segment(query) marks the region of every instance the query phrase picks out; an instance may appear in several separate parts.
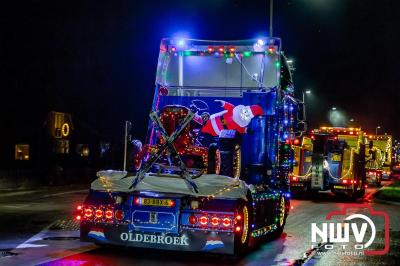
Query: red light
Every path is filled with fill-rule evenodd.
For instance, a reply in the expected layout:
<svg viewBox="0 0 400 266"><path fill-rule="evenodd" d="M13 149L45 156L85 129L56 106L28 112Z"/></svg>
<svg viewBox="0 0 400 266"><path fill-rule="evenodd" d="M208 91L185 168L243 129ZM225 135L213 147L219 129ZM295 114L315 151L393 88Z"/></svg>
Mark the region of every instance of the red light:
<svg viewBox="0 0 400 266"><path fill-rule="evenodd" d="M175 205L175 201L171 200L169 203L170 208L171 207L174 207Z"/></svg>
<svg viewBox="0 0 400 266"><path fill-rule="evenodd" d="M112 219L113 215L113 211L109 209L105 211L105 218L108 219Z"/></svg>
<svg viewBox="0 0 400 266"><path fill-rule="evenodd" d="M350 131L350 135L353 135L355 133L352 131Z"/></svg>
<svg viewBox="0 0 400 266"><path fill-rule="evenodd" d="M140 198L136 198L135 197L134 202L136 205L140 205Z"/></svg>
<svg viewBox="0 0 400 266"><path fill-rule="evenodd" d="M95 212L95 214L96 218L100 218L98 219L102 218L103 214L103 211L99 209L98 208Z"/></svg>
<svg viewBox="0 0 400 266"><path fill-rule="evenodd" d="M171 47L171 51L174 52L176 52L177 48L176 50L176 47Z"/></svg>
<svg viewBox="0 0 400 266"><path fill-rule="evenodd" d="M219 52L224 52L224 47L223 46L219 48L218 49Z"/></svg>
<svg viewBox="0 0 400 266"><path fill-rule="evenodd" d="M274 54L275 50L274 46L269 46L268 48L268 52L272 54L273 52Z"/></svg>
<svg viewBox="0 0 400 266"><path fill-rule="evenodd" d="M222 222L222 224L226 227L230 226L231 224L231 219L229 218L224 218Z"/></svg>
<svg viewBox="0 0 400 266"><path fill-rule="evenodd" d="M355 180L352 182L355 184L357 184L357 181Z"/></svg>
<svg viewBox="0 0 400 266"><path fill-rule="evenodd" d="M236 49L234 47L230 47L229 50L231 53L235 52Z"/></svg>
<svg viewBox="0 0 400 266"><path fill-rule="evenodd" d="M237 215L236 218L236 220L240 221L242 219L241 215Z"/></svg>
<svg viewBox="0 0 400 266"><path fill-rule="evenodd" d="M203 225L207 225L208 223L208 217L206 216L201 216L199 220L200 224Z"/></svg>
<svg viewBox="0 0 400 266"><path fill-rule="evenodd" d="M241 231L241 227L240 226L236 226L235 230L236 232L240 232Z"/></svg>
<svg viewBox="0 0 400 266"><path fill-rule="evenodd" d="M189 223L193 225L197 223L197 217L196 216L192 214L192 215L189 216Z"/></svg>
<svg viewBox="0 0 400 266"><path fill-rule="evenodd" d="M207 50L208 50L208 52L212 53L214 50L214 48L210 46L209 46Z"/></svg>
<svg viewBox="0 0 400 266"><path fill-rule="evenodd" d="M211 219L211 223L213 226L217 226L219 223L219 218L218 217L214 217Z"/></svg>
<svg viewBox="0 0 400 266"><path fill-rule="evenodd" d="M346 180L342 180L342 183L347 184L348 181L345 179Z"/></svg>
<svg viewBox="0 0 400 266"><path fill-rule="evenodd" d="M84 216L88 218L92 217L93 215L93 210L89 208L88 208L84 210Z"/></svg>
<svg viewBox="0 0 400 266"><path fill-rule="evenodd" d="M292 209L294 209L294 206L289 207Z"/></svg>
<svg viewBox="0 0 400 266"><path fill-rule="evenodd" d="M115 218L118 220L122 220L124 217L124 212L121 210L116 210L115 213Z"/></svg>
<svg viewBox="0 0 400 266"><path fill-rule="evenodd" d="M293 176L292 179L293 181L297 181L297 177Z"/></svg>
<svg viewBox="0 0 400 266"><path fill-rule="evenodd" d="M365 188L369 188L368 187L367 183L366 185L364 185Z"/></svg>
<svg viewBox="0 0 400 266"><path fill-rule="evenodd" d="M76 210L77 210L81 211L82 209L82 205L78 205L76 208Z"/></svg>
<svg viewBox="0 0 400 266"><path fill-rule="evenodd" d="M298 145L300 143L299 139L295 139L294 142L295 145Z"/></svg>
<svg viewBox="0 0 400 266"><path fill-rule="evenodd" d="M311 137L312 140L315 140L315 136L313 134Z"/></svg>
<svg viewBox="0 0 400 266"><path fill-rule="evenodd" d="M77 221L81 220L81 216L79 215L78 214L75 218L77 219L75 220L79 220Z"/></svg>
<svg viewBox="0 0 400 266"><path fill-rule="evenodd" d="M290 144L290 140L288 139L286 139L285 142L285 144Z"/></svg>

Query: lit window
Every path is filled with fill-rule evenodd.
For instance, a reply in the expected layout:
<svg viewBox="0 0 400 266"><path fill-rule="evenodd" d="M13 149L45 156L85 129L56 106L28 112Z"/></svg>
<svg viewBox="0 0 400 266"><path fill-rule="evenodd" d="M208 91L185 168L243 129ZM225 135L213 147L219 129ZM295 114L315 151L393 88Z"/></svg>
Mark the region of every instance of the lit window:
<svg viewBox="0 0 400 266"><path fill-rule="evenodd" d="M89 156L90 148L89 150L89 145L87 144L78 144L76 148L76 150L77 154L78 154L82 157L87 157Z"/></svg>
<svg viewBox="0 0 400 266"><path fill-rule="evenodd" d="M15 160L28 160L30 159L29 154L29 145L27 144L16 144L15 147Z"/></svg>
<svg viewBox="0 0 400 266"><path fill-rule="evenodd" d="M56 139L54 143L53 151L58 154L69 154L69 140L65 139Z"/></svg>

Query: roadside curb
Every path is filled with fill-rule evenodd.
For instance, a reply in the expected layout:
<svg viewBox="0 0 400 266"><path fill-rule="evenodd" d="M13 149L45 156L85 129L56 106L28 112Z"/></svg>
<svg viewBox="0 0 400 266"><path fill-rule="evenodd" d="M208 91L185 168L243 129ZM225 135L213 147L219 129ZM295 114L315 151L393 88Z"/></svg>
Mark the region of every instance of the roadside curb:
<svg viewBox="0 0 400 266"><path fill-rule="evenodd" d="M378 203L388 204L399 205L400 207L400 202L392 201L385 200L379 199L378 199L374 197L373 200L373 202Z"/></svg>

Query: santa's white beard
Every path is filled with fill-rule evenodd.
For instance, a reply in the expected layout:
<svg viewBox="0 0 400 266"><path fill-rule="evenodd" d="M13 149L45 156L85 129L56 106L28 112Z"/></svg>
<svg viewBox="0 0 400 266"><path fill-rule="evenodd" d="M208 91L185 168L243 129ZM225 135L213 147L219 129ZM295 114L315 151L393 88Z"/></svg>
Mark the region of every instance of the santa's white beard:
<svg viewBox="0 0 400 266"><path fill-rule="evenodd" d="M254 116L251 111L251 109L247 106L239 105L233 108L233 121L241 127L247 127L251 121L251 120Z"/></svg>

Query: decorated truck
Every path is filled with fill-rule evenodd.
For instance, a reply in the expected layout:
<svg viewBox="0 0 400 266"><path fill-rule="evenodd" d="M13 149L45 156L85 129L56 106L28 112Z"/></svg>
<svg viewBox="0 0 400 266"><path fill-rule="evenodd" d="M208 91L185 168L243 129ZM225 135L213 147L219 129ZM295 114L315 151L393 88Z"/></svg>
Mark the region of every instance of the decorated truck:
<svg viewBox="0 0 400 266"><path fill-rule="evenodd" d="M380 185L382 179L388 179L390 175L391 171L392 163L392 136L388 135L368 135L368 138L366 138L368 149L366 149L366 172L367 182L370 184Z"/></svg>
<svg viewBox="0 0 400 266"><path fill-rule="evenodd" d="M131 171L99 171L83 204L79 206L75 217L80 221L80 236L82 241L113 245L187 251L199 251L230 254L239 254L262 240L279 236L282 232L290 209L289 174L292 170L293 155L290 143L298 128L297 112L302 105L295 100L290 70L281 49L280 38L265 38L257 40L233 41L208 41L174 38L161 40L153 104L150 113L147 138L144 144L136 140ZM133 104L141 104L137 99Z"/></svg>
<svg viewBox="0 0 400 266"><path fill-rule="evenodd" d="M314 196L321 191L330 191L335 194L349 197L354 199L364 195L366 186L365 165L365 137L363 131L359 128L322 127L312 130L310 137L312 141L312 146L311 165L298 176L294 175L291 176L291 190L293 194L300 196Z"/></svg>

